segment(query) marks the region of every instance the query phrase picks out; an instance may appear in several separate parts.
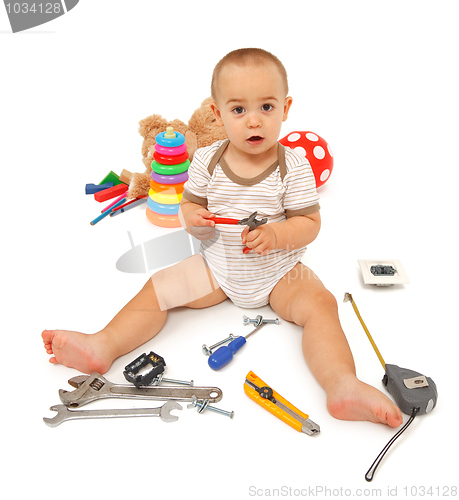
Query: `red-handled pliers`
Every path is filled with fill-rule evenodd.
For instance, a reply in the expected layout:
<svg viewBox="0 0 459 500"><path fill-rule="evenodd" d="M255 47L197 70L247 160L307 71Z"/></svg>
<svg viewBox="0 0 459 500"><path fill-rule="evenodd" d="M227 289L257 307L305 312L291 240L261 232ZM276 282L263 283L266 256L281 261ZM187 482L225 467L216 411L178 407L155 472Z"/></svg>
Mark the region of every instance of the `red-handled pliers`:
<svg viewBox="0 0 459 500"><path fill-rule="evenodd" d="M250 231L254 229L263 224L267 223L267 218L260 219L256 219L257 211L254 211L249 217L238 220L237 219L218 217L214 217L210 219L216 223L214 224L228 224L237 225L248 226ZM244 255L252 250L246 246L243 250Z"/></svg>

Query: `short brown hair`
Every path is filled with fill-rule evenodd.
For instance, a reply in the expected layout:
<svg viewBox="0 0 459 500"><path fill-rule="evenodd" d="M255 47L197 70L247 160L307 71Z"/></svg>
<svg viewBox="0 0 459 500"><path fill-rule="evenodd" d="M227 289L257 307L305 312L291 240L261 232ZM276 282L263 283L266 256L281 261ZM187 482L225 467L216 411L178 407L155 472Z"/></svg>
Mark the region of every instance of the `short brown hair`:
<svg viewBox="0 0 459 500"><path fill-rule="evenodd" d="M229 64L244 65L251 64L260 65L269 62L273 63L279 71L285 87L286 95L288 94L288 82L287 73L281 61L275 56L266 50L257 48L245 48L232 51L223 57L216 65L213 72L211 86L211 95L214 100L216 96L217 79L223 67Z"/></svg>

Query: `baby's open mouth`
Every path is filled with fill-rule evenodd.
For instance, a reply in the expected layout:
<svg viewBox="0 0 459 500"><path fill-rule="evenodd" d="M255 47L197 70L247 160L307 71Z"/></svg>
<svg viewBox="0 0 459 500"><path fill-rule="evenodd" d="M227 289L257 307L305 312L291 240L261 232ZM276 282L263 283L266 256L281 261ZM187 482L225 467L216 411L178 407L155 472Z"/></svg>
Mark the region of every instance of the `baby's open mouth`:
<svg viewBox="0 0 459 500"><path fill-rule="evenodd" d="M255 143L259 142L263 140L263 138L259 136L253 136L248 139L248 141L251 143Z"/></svg>

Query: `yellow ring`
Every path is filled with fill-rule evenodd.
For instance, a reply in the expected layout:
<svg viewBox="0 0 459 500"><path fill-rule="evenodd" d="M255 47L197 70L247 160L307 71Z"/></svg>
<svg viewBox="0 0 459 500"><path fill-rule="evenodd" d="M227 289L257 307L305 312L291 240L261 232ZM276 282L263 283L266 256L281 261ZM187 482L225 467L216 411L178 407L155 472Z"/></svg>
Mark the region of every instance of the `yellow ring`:
<svg viewBox="0 0 459 500"><path fill-rule="evenodd" d="M166 194L162 192L157 192L150 188L149 193L149 197L154 201L158 203L166 204L179 204L182 198L182 194L181 193L171 194Z"/></svg>

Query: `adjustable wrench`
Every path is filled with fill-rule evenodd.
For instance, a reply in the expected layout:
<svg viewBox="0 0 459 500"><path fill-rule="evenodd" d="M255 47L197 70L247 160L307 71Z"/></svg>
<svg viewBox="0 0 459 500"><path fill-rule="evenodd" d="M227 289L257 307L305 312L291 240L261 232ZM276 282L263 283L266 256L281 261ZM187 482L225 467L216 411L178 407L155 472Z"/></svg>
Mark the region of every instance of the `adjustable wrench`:
<svg viewBox="0 0 459 500"><path fill-rule="evenodd" d="M168 401L163 406L156 408L113 409L91 410L71 410L64 405L55 405L49 409L58 413L52 418L43 418L44 422L51 427L56 427L66 420L81 419L104 418L134 417L145 416L154 416L159 417L166 422L173 422L178 420L177 416L171 415L171 410L182 410L182 406L174 401Z"/></svg>
<svg viewBox="0 0 459 500"><path fill-rule="evenodd" d="M61 400L65 405L73 408L77 408L96 400L110 398L159 400L192 401L193 396L200 400L207 399L212 403L220 401L223 395L221 389L214 387L181 387L165 386L143 387L138 388L133 385L121 385L112 383L95 371L91 376L78 376L73 378L68 381L71 386L76 387L74 391L59 390L59 395Z"/></svg>

